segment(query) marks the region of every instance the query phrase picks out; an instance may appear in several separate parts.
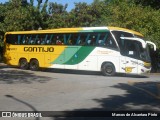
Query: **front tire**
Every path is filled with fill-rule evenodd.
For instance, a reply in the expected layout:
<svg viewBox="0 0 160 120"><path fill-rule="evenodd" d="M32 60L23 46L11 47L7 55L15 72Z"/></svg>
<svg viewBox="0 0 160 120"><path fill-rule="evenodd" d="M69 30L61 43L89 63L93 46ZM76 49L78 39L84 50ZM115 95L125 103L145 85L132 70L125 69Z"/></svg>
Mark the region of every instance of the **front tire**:
<svg viewBox="0 0 160 120"><path fill-rule="evenodd" d="M104 63L101 68L102 74L105 76L111 76L115 75L115 68L113 64L111 63Z"/></svg>
<svg viewBox="0 0 160 120"><path fill-rule="evenodd" d="M39 64L38 60L34 59L33 58L30 62L30 70L35 71L37 71L39 68Z"/></svg>

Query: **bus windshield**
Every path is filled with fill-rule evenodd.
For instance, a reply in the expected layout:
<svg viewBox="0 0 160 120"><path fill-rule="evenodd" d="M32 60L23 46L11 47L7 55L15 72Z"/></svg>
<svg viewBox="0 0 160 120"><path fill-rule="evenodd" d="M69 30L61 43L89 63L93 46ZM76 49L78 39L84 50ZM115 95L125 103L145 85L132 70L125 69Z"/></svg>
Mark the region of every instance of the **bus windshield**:
<svg viewBox="0 0 160 120"><path fill-rule="evenodd" d="M149 53L149 48L147 44L146 48L142 48L141 46L140 54L138 55L140 55L140 59L147 62L150 62L151 60Z"/></svg>
<svg viewBox="0 0 160 120"><path fill-rule="evenodd" d="M147 62L150 62L150 57L148 47L147 45L145 48L143 47L141 42L136 40L126 39L121 39L121 42L119 42L120 52L122 55L133 58Z"/></svg>

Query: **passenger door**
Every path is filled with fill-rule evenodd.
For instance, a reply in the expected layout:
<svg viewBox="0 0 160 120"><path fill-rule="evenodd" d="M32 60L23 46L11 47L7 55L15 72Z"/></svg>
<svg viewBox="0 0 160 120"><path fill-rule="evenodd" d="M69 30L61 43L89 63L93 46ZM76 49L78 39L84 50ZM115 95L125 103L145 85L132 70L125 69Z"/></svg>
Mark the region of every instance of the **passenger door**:
<svg viewBox="0 0 160 120"><path fill-rule="evenodd" d="M137 50L135 42L137 41L126 40L122 41L124 42L124 47L125 48L121 49L121 54L122 56L120 58L120 72L125 73L137 74L138 72L138 60L136 59L138 55L138 50Z"/></svg>

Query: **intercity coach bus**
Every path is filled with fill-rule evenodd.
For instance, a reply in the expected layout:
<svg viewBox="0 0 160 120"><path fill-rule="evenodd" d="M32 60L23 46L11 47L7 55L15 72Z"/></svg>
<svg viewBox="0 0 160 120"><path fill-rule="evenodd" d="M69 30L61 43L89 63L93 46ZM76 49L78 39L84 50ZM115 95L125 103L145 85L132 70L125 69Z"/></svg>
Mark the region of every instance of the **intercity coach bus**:
<svg viewBox="0 0 160 120"><path fill-rule="evenodd" d="M22 31L6 32L4 39L4 60L6 64L11 65L18 66L22 69L38 70L40 68L51 68L66 69L81 70L96 71L100 71L106 76L110 76L115 75L115 73L141 74L150 72L151 68L151 62L148 49L148 44L152 44L156 50L155 44L149 41L145 41L142 34L138 32L131 30L122 28L114 27L85 27L81 28L64 28L44 30Z"/></svg>

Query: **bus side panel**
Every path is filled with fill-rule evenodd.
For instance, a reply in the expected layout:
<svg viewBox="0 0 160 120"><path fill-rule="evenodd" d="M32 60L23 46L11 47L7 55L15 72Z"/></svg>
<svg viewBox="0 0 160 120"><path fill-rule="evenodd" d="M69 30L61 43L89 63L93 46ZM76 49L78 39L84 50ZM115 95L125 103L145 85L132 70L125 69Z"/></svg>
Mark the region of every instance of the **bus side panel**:
<svg viewBox="0 0 160 120"><path fill-rule="evenodd" d="M95 47L95 49L87 56L86 57L83 61L78 64L78 69L81 70L99 71L101 71L101 67L104 62L110 62L114 64L116 71L117 72L119 72L119 57L120 53L117 51L105 48L99 47Z"/></svg>
<svg viewBox="0 0 160 120"><path fill-rule="evenodd" d="M51 60L51 54L50 53L46 53L44 56L44 67L48 67L52 64L50 62Z"/></svg>
<svg viewBox="0 0 160 120"><path fill-rule="evenodd" d="M39 67L46 67L45 65L45 61L44 57L45 59L45 54L41 53L33 53L35 54L31 54L27 55L30 57L28 57L29 59L27 60L31 61L31 59L37 59L39 63Z"/></svg>
<svg viewBox="0 0 160 120"><path fill-rule="evenodd" d="M72 47L70 46L66 48L64 54L65 60L65 64L64 62L65 66L65 69L77 69L77 64L73 64L76 63L77 63L78 59L78 56L76 52L80 49L79 48L78 46L76 47ZM67 62L69 61L70 61L70 64L69 62L67 66Z"/></svg>
<svg viewBox="0 0 160 120"><path fill-rule="evenodd" d="M86 70L90 70L89 66L94 66L92 65L91 65L92 63L91 61L91 64L90 64L87 63L91 60L94 60L94 64L95 63L95 59L91 58L88 58L89 57L91 56L89 54L96 48L92 46L87 47L89 46L75 46L71 47L69 46L67 47L66 47L64 51L60 54L59 55L52 63L53 65L50 67L55 68L64 68L65 66L65 69L73 69ZM85 59L87 58L87 60Z"/></svg>
<svg viewBox="0 0 160 120"><path fill-rule="evenodd" d="M97 63L98 59L97 61L97 56L93 55L88 55L82 62L78 64L78 70L84 70L97 71Z"/></svg>
<svg viewBox="0 0 160 120"><path fill-rule="evenodd" d="M16 52L20 50L16 47L18 46L8 45L8 43L5 47L4 60L5 63L9 65L12 65L17 66L18 64L18 53Z"/></svg>
<svg viewBox="0 0 160 120"><path fill-rule="evenodd" d="M15 52L11 52L7 55L9 55L9 59L11 60L8 60L7 64L17 66L18 64L17 53L16 52L14 53Z"/></svg>
<svg viewBox="0 0 160 120"><path fill-rule="evenodd" d="M100 71L101 71L102 64L105 62L108 62L113 63L113 64L115 67L116 72L119 72L120 67L119 60L120 53L117 51L105 48L97 47L96 52L97 52L98 62L98 67L97 67L99 72Z"/></svg>

